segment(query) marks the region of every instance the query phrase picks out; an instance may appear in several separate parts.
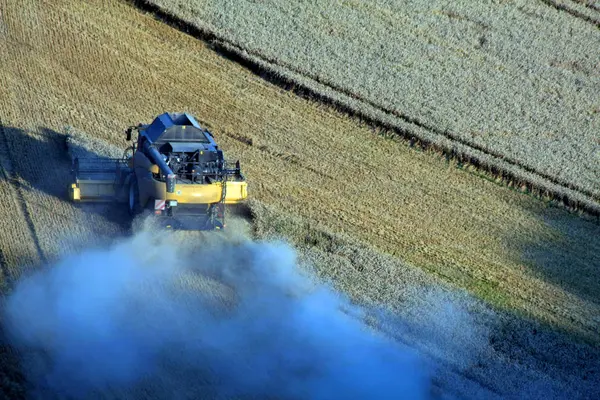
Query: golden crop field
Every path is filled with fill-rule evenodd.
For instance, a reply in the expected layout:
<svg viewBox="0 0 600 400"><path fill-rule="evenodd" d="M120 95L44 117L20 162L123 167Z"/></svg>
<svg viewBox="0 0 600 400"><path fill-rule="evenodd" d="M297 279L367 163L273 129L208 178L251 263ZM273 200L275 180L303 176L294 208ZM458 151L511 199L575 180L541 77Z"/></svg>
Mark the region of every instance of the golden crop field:
<svg viewBox="0 0 600 400"><path fill-rule="evenodd" d="M108 205L81 207L68 203L66 189L69 182L69 159L64 144L67 127L124 148L124 128L168 111L189 111L207 126L230 158L239 158L247 175L253 200L254 226L256 237L282 236L297 246L321 274L358 301L377 303L401 311L405 302L420 292L405 289L433 284L465 290L482 300L472 306L486 316L493 308L501 321L485 364L468 367L472 378L494 392L527 388L527 378L538 377L552 387L589 397L599 379L596 368L600 303L600 228L597 221L573 214L461 168L433 152L416 151L404 143L389 139L331 107L301 98L267 82L198 41L120 1L30 0L18 3L0 0L0 192L4 226L0 246L4 292L9 292L15 280L30 269L81 247L90 239L112 241L126 230L126 211ZM11 396L22 394L17 373L2 365L6 389ZM3 364L12 365L16 354L2 346ZM521 370L499 368L507 360L521 364ZM494 370L506 380L487 376ZM446 377L439 385L443 388L452 378Z"/></svg>
<svg viewBox="0 0 600 400"><path fill-rule="evenodd" d="M527 182L560 198L565 195L585 207L598 210L600 195L600 141L600 105L597 94L600 81L600 32L600 11L594 1L489 1L470 2L422 1L400 2L373 0L362 1L332 0L290 2L285 0L253 1L153 0L136 3L151 3L199 28L215 44L274 73L279 78L284 77L359 114L399 129L404 137L417 137L489 169L502 171L518 181Z"/></svg>

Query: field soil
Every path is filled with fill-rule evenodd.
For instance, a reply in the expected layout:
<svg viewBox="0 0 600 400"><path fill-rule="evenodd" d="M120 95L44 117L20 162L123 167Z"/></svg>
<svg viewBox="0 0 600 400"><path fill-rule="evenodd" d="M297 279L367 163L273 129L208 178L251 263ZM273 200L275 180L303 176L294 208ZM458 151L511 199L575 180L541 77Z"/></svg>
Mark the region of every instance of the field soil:
<svg viewBox="0 0 600 400"><path fill-rule="evenodd" d="M403 288L429 284L453 290L463 289L480 300L472 300L482 316L494 314L492 345L483 363L454 369L465 386L450 392L457 396L478 397L486 393L511 397L528 387L526 377L534 377L551 399L565 393L581 398L596 398L599 379L598 357L600 301L600 226L593 220L573 214L482 177L434 153L419 151L387 137L327 106L298 97L267 82L198 41L119 1L26 1L18 3L0 0L0 194L4 226L0 247L3 293L9 293L16 279L67 253L77 251L92 240L96 245L113 241L128 232L126 209L112 205L80 206L67 202L70 163L65 135L73 130L125 149L124 129L166 111L188 111L212 131L229 158L239 158L248 177L255 237L282 237L296 245L324 279L328 279L359 302L384 305L401 313L405 301L420 292L401 295ZM12 397L23 395L15 354L10 347L2 347L5 394ZM452 378L439 378L439 394L442 398ZM406 340L419 346L418 334ZM482 378L493 373L503 379ZM474 378L463 378L470 368Z"/></svg>

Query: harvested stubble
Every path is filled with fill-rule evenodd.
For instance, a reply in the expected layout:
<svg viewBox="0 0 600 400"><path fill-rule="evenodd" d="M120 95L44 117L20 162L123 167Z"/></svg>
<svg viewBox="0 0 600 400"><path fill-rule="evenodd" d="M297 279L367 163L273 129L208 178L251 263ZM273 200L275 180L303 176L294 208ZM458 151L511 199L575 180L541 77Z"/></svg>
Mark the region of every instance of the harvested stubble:
<svg viewBox="0 0 600 400"><path fill-rule="evenodd" d="M459 398L492 398L497 395L503 398L529 397L536 398L584 397L594 393L600 381L600 376L593 373L600 365L600 349L592 345L571 342L564 335L534 321L520 318L510 313L494 311L488 305L448 286L441 280L413 266L379 251L346 235L333 233L317 223L284 214L276 208L254 201L250 201L255 237L262 240L283 238L297 248L300 264L314 272L358 303L366 306L368 319L370 313L380 318L375 323L377 327L401 342L413 344L423 355L444 365L434 379L443 389L446 395L452 394ZM382 306L400 318L389 321L378 312ZM515 369L508 364L519 364L521 368ZM580 380L582 370L587 379Z"/></svg>
<svg viewBox="0 0 600 400"><path fill-rule="evenodd" d="M203 35L225 50L326 97L359 114L400 130L404 136L414 136L492 171L502 171L514 181L522 182L584 207L595 213L599 212L600 146L596 139L600 126L597 91L600 80L598 73L600 34L594 25L553 8L554 2L534 4L527 2L468 2L448 4L444 1L399 3L375 0L359 2L323 0L315 2L249 1L152 0L133 2L139 4L153 4L201 29ZM599 17L599 11L581 5L571 4Z"/></svg>
<svg viewBox="0 0 600 400"><path fill-rule="evenodd" d="M7 220L1 243L6 268L19 272L22 259L36 265L42 257L53 258L63 249L60 233L72 232L79 237L111 237L121 229L112 209L89 213L65 201L70 164L62 142L65 124L124 148L123 129L165 111L190 111L212 130L228 156L242 160L254 198L279 208L281 212L314 221L335 232L342 232L360 242L368 242L379 250L403 258L407 263L471 292L494 304L565 329L598 342L599 289L598 269L600 253L598 225L476 177L426 152L418 152L374 134L370 128L328 108L302 99L269 84L196 41L118 1L98 3L93 1L19 2L0 0L3 26L0 47L5 64L0 69L0 118L8 138L2 148L2 165L8 178L0 181L9 200L0 205ZM293 236L297 227L282 221L279 228ZM376 291L377 279L362 287Z"/></svg>
<svg viewBox="0 0 600 400"><path fill-rule="evenodd" d="M107 3L99 10L95 3L63 1L42 6L33 1L25 8L3 3L6 37L0 44L9 63L0 71L7 85L1 87L2 124L14 135L7 145L22 164L23 172L15 171L31 188L26 192L34 221L44 233L43 245L51 246L56 226L76 218L66 231L102 230L97 220L92 227L82 221L102 217L102 212L85 217L82 211L64 202L69 164L58 139L67 125L124 148L123 127L146 121L164 110L189 110L211 128L230 157L242 159L255 198L282 207L283 211L316 220L335 231L344 232L402 258L497 305L514 309L597 339L598 281L594 266L598 264L598 226L460 170L426 152L418 153L395 142L373 135L370 129L322 106L298 98L271 85L211 51L206 46L118 2ZM541 257L545 249L558 257L553 262ZM106 229L116 229L114 221L107 220ZM41 168L30 164L33 158ZM60 173L48 175L57 167Z"/></svg>

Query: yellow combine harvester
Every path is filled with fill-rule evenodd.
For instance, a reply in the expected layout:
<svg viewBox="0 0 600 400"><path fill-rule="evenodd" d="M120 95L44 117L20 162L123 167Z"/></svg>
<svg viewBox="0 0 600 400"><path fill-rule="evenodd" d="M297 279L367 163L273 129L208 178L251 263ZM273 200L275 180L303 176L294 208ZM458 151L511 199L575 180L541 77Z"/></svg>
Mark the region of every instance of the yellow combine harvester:
<svg viewBox="0 0 600 400"><path fill-rule="evenodd" d="M128 203L130 214L134 216L146 211L155 215L167 227L176 229L201 230L222 229L225 225L225 206L242 203L247 197L247 184L237 161L232 165L225 160L211 133L200 126L193 116L186 113L165 113L155 118L151 124L128 127L126 133L128 142L132 140L132 131L137 131L137 139L126 151L123 159L77 158L73 160L74 183L70 186L70 199L77 202L115 201Z"/></svg>

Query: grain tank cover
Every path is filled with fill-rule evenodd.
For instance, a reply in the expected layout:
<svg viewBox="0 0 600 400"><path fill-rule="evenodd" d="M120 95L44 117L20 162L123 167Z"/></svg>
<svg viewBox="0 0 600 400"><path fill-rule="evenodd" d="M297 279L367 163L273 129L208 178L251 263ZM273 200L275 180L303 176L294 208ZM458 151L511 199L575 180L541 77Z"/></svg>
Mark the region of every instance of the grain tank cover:
<svg viewBox="0 0 600 400"><path fill-rule="evenodd" d="M193 116L186 113L164 113L155 118L153 122L144 129L140 131L140 135L146 137L150 143L154 143L159 144L169 142L191 142L208 144L217 147L213 139L211 134L200 126Z"/></svg>

